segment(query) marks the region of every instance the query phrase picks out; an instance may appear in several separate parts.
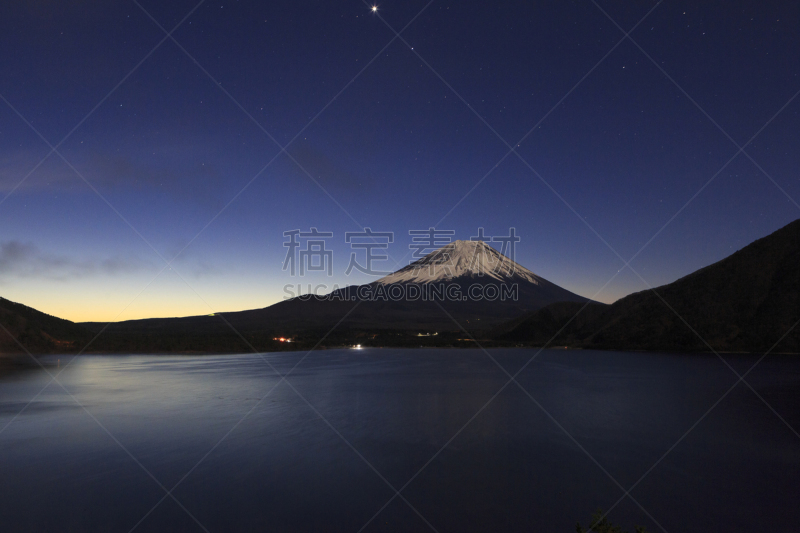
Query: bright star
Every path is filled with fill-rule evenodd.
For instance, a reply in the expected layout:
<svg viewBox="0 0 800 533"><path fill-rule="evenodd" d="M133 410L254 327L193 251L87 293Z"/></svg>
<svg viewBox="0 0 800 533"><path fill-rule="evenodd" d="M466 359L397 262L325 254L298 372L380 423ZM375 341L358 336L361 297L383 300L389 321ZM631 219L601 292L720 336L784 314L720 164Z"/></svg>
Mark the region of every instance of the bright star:
<svg viewBox="0 0 800 533"><path fill-rule="evenodd" d="M371 9L373 12L377 12L378 7L375 5L374 4L371 8Z"/></svg>

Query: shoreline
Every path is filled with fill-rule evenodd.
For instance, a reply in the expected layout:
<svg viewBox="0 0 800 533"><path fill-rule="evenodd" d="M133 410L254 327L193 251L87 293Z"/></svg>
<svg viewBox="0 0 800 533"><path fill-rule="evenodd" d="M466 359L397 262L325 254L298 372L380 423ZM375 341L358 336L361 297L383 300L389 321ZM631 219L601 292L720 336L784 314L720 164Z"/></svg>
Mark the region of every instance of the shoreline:
<svg viewBox="0 0 800 533"><path fill-rule="evenodd" d="M379 346L361 345L358 349L352 344L318 346L309 348L305 347L294 349L256 351L174 351L164 350L142 351L97 351L78 353L69 352L25 353L0 353L0 372L7 368L23 368L28 367L41 368L32 358L55 356L73 357L78 356L152 355L163 356L208 356L262 354L267 353L302 352L351 349L355 350L380 349L399 349L408 350L431 349L447 350L482 349L518 349L564 351L626 352L648 354L718 355L763 355L762 351L735 351L683 350L666 348L649 350L648 349L609 348L558 346L544 347L540 346L494 345L489 343L478 345L476 341L457 345L383 345ZM770 352L769 355L798 356L800 352Z"/></svg>

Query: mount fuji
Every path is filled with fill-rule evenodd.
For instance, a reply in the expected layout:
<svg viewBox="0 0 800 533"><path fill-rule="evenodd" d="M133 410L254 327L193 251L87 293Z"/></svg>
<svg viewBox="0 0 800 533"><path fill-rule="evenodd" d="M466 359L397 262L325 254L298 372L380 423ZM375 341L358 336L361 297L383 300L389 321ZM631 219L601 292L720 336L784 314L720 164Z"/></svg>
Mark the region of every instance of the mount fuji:
<svg viewBox="0 0 800 533"><path fill-rule="evenodd" d="M469 241L459 240L442 247L403 268L375 282L386 285L400 283L414 283L423 284L462 279L477 280L484 277L497 282L516 283L532 283L536 285L546 281L507 257L482 241Z"/></svg>
<svg viewBox="0 0 800 533"><path fill-rule="evenodd" d="M556 302L587 302L585 298L560 287L539 276L481 241L467 241L459 240L448 244L389 275L368 284L342 288L323 296L303 296L280 302L264 309L225 314L232 324L242 320L253 326L256 322L297 331L338 327L344 329L375 329L437 331L482 331L508 320Z"/></svg>

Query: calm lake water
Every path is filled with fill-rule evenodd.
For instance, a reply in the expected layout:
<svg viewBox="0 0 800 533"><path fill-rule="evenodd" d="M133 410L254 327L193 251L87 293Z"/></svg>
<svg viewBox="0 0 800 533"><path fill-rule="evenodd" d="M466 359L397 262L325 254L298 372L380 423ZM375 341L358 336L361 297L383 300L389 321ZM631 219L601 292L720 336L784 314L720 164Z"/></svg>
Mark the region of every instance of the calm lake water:
<svg viewBox="0 0 800 533"><path fill-rule="evenodd" d="M366 349L313 352L282 382L265 360L285 374L304 353L220 356L85 356L42 359L74 398L53 382L19 414L51 379L40 369L0 375L0 531L212 531L340 532L377 531L508 532L571 532L598 507L609 508L635 483L673 446L672 450L630 493L649 515L626 497L608 518L632 531L634 523L669 532L797 531L800 514L800 439L785 423L800 429L800 358L768 356L746 379L786 422L741 383L691 430L738 378L716 356L582 351L543 351L517 378L533 399L513 384L501 390L509 379L484 352L476 350L421 350ZM496 361L513 374L537 352L530 350L490 350ZM741 373L757 359L749 356L726 356L726 360Z"/></svg>

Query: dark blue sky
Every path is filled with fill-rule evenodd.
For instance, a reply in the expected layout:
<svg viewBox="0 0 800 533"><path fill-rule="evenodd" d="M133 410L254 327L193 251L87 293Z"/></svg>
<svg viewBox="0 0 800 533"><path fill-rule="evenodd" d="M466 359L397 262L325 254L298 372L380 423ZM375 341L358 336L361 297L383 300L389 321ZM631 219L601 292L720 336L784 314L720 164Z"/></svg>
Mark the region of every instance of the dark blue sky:
<svg viewBox="0 0 800 533"><path fill-rule="evenodd" d="M381 1L376 15L363 2L104 2L29 1L6 3L0 9L0 225L0 295L68 319L103 320L196 314L265 306L280 300L286 283L360 284L373 278L344 274L351 251L344 234L364 227L396 233L388 253L406 265L410 231L435 226L466 240L484 226L488 235L504 235L513 227L521 238L514 259L543 277L583 295L610 302L626 294L672 281L721 258L800 217L800 98L791 100L800 90L800 6L787 2L511 2ZM332 231L333 276L293 277L283 271L285 230ZM393 271L398 265L389 260L374 267ZM618 270L649 241L628 269ZM181 250L170 271L158 271Z"/></svg>

